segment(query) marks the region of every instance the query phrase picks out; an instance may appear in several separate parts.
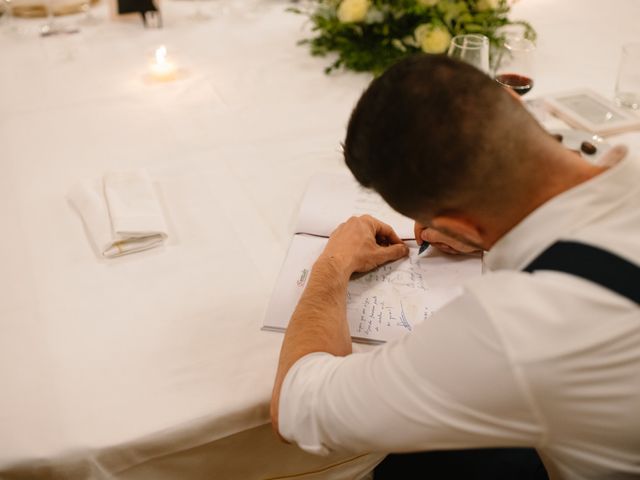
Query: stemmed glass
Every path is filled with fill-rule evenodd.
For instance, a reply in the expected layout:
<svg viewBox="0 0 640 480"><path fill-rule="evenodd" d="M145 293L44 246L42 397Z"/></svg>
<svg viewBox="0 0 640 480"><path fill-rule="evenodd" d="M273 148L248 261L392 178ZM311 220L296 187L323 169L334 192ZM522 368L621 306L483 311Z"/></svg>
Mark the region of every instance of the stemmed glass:
<svg viewBox="0 0 640 480"><path fill-rule="evenodd" d="M535 44L529 39L522 37L506 37L500 56L499 62L496 67L495 76L496 81L521 96L525 94L533 88Z"/></svg>
<svg viewBox="0 0 640 480"><path fill-rule="evenodd" d="M448 51L448 56L469 63L485 73L489 74L489 40L486 36L478 34L464 34L455 36L451 41Z"/></svg>
<svg viewBox="0 0 640 480"><path fill-rule="evenodd" d="M54 19L53 4L53 0L47 0L46 4L47 22L41 27L40 32L41 36L49 36L59 34L64 32L57 26Z"/></svg>
<svg viewBox="0 0 640 480"><path fill-rule="evenodd" d="M45 24L41 26L40 31L40 35L45 37L60 34L66 34L77 33L79 29L70 27L60 26L54 21L53 0L47 0L46 2L47 20Z"/></svg>
<svg viewBox="0 0 640 480"><path fill-rule="evenodd" d="M82 11L84 14L83 18L78 22L84 25L95 25L101 22L92 14L92 0L83 0L81 7Z"/></svg>
<svg viewBox="0 0 640 480"><path fill-rule="evenodd" d="M196 8L195 7L195 12L188 17L192 20L199 21L209 20L212 16L202 10L202 0L194 0Z"/></svg>
<svg viewBox="0 0 640 480"><path fill-rule="evenodd" d="M0 22L6 24L7 31L11 32L15 32L15 26L13 20L13 9L12 0L4 0L0 3L4 4L4 8L2 18Z"/></svg>

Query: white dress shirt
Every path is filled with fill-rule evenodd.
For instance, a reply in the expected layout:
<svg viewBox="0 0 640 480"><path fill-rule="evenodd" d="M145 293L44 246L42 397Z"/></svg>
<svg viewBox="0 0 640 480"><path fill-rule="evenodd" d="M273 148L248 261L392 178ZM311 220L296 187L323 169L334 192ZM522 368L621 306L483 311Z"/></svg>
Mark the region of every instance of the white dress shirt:
<svg viewBox="0 0 640 480"><path fill-rule="evenodd" d="M626 158L602 173L546 202L499 240L484 259L491 272L467 283L463 294L422 323L409 335L369 352L340 357L318 352L302 357L287 373L280 396L279 424L282 435L305 450L321 454L336 450L392 452L493 447L525 446L538 448L549 469L568 479L635 478L640 477L640 308L632 301L600 285L572 275L554 271L520 272L523 268L557 240L573 240L602 248L640 265L640 161ZM613 149L610 159L621 151Z"/></svg>

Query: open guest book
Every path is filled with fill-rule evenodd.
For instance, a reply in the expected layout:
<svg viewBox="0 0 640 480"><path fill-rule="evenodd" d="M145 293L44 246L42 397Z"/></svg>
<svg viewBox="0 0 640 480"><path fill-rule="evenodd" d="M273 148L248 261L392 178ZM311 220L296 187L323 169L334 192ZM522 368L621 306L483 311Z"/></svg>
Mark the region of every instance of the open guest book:
<svg viewBox="0 0 640 480"><path fill-rule="evenodd" d="M353 341L367 343L380 343L397 338L412 331L415 326L426 319L436 310L461 293L463 281L481 274L481 257L445 255L432 247L418 257L418 247L413 238L413 221L392 210L377 193L359 186L351 176L339 174L318 174L311 180L300 207L295 231L270 300L263 324L265 330L284 331L303 292L315 261L322 251L332 231L342 222L352 215L369 214L392 226L410 248L410 256L381 266L366 274L355 274L350 281L347 294L347 317Z"/></svg>

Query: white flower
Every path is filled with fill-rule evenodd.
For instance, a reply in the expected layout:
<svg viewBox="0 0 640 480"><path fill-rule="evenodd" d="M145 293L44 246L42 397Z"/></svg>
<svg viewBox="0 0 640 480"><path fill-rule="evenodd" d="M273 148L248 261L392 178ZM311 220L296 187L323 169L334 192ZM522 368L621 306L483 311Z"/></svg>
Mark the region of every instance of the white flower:
<svg viewBox="0 0 640 480"><path fill-rule="evenodd" d="M426 7L430 7L436 5L438 2L438 0L418 0L418 4L419 4Z"/></svg>
<svg viewBox="0 0 640 480"><path fill-rule="evenodd" d="M406 52L407 50L406 46L403 43L400 39L392 39L391 44L397 49L403 52Z"/></svg>
<svg viewBox="0 0 640 480"><path fill-rule="evenodd" d="M383 23L385 19L384 14L382 11L376 8L370 8L367 13L365 19L365 23L369 24L378 23Z"/></svg>
<svg viewBox="0 0 640 480"><path fill-rule="evenodd" d="M338 7L337 14L338 19L343 23L348 23L361 22L366 18L367 12L370 6L370 0L343 0Z"/></svg>
<svg viewBox="0 0 640 480"><path fill-rule="evenodd" d="M443 26L436 26L429 24L421 24L416 29L414 33L417 44L419 45L423 52L437 54L445 52L448 48L452 37L447 29Z"/></svg>
<svg viewBox="0 0 640 480"><path fill-rule="evenodd" d="M477 6L478 11L496 10L495 9L499 6L500 1L498 0L479 0Z"/></svg>

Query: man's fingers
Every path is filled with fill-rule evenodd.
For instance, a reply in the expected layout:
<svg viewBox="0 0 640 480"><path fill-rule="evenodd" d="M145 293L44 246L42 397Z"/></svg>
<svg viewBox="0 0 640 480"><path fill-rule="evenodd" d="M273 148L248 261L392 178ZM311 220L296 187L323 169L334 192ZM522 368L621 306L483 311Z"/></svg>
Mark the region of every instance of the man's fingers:
<svg viewBox="0 0 640 480"><path fill-rule="evenodd" d="M409 248L403 243L378 248L375 255L378 265L399 259L405 256L409 253Z"/></svg>
<svg viewBox="0 0 640 480"><path fill-rule="evenodd" d="M368 271L382 264L399 259L408 254L409 250L396 233L390 226L368 215L364 215L360 217L352 217L334 230L323 252L332 257L340 259L351 272L356 271L361 272Z"/></svg>
<svg viewBox="0 0 640 480"><path fill-rule="evenodd" d="M438 243L432 243L431 245L443 252L445 253L452 254L458 254L463 253L455 249L444 243L436 242Z"/></svg>
<svg viewBox="0 0 640 480"><path fill-rule="evenodd" d="M402 241L392 227L385 223L369 215L362 216L367 219L374 228L376 238L383 237L387 239L389 244L399 244L403 243Z"/></svg>
<svg viewBox="0 0 640 480"><path fill-rule="evenodd" d="M473 253L479 250L478 249L431 228L422 231L422 236L423 240L428 241L435 247L446 253L457 254L461 253L464 254Z"/></svg>
<svg viewBox="0 0 640 480"><path fill-rule="evenodd" d="M416 221L414 224L414 237L418 245L422 244L424 240L422 237L422 233L425 229L425 226L420 223Z"/></svg>

